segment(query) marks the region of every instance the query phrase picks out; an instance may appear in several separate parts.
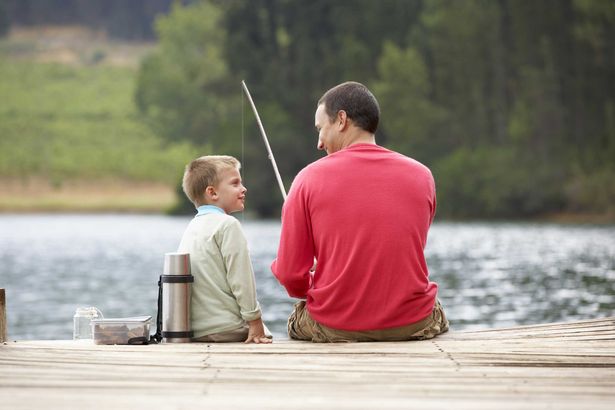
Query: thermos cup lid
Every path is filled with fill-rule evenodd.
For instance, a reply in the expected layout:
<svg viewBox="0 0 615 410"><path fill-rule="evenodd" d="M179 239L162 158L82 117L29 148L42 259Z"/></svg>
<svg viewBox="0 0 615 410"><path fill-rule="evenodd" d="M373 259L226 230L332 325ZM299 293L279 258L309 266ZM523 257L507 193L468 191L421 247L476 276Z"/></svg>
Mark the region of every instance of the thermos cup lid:
<svg viewBox="0 0 615 410"><path fill-rule="evenodd" d="M163 275L191 275L190 260L189 253L170 252L165 254L164 262Z"/></svg>

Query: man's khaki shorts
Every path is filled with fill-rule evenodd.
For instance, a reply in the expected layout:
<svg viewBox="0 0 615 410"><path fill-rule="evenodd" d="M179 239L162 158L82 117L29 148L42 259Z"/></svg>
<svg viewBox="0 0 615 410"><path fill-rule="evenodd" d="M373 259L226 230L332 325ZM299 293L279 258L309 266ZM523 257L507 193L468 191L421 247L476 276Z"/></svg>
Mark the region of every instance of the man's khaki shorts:
<svg viewBox="0 0 615 410"><path fill-rule="evenodd" d="M387 341L402 341L430 339L449 330L449 323L445 315L442 305L437 300L431 315L418 322L408 325L380 330L358 331L348 331L331 328L321 324L312 319L307 310L305 301L301 301L295 304L294 309L288 320L288 336L293 339L324 343L329 342L364 342Z"/></svg>

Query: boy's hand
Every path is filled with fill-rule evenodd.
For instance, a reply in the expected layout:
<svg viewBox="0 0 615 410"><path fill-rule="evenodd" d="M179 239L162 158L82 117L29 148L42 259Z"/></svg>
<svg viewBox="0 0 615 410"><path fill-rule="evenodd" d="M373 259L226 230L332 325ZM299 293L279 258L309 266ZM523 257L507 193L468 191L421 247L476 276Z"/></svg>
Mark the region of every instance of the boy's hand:
<svg viewBox="0 0 615 410"><path fill-rule="evenodd" d="M266 337L262 320L261 318L255 320L247 322L249 326L249 333L245 343L267 344L272 342L271 338Z"/></svg>

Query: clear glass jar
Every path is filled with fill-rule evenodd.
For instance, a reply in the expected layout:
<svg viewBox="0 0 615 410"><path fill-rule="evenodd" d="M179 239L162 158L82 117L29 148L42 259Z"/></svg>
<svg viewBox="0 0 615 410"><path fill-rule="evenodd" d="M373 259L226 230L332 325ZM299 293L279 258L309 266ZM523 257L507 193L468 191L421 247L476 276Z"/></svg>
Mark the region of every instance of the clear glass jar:
<svg viewBox="0 0 615 410"><path fill-rule="evenodd" d="M92 339L92 331L90 323L92 319L99 319L103 318L102 312L98 308L94 307L78 307L75 314L73 318L74 323L73 340L88 339Z"/></svg>

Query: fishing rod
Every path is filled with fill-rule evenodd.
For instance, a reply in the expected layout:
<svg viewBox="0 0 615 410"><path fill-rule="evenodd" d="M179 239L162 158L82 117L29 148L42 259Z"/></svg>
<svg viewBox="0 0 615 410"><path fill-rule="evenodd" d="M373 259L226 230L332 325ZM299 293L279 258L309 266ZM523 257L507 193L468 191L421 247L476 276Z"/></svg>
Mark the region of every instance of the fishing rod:
<svg viewBox="0 0 615 410"><path fill-rule="evenodd" d="M268 152L268 156L272 164L280 190L285 202L287 195L280 174L278 170L276 162L268 141L266 134L255 105L245 82L242 80L243 89L250 103L256 118L258 124L266 147ZM311 282L313 278L315 268L317 261L314 256L314 264L310 272L312 276Z"/></svg>
<svg viewBox="0 0 615 410"><path fill-rule="evenodd" d="M255 105L245 82L242 79L242 86L245 93L249 101L255 115L260 131L268 153L268 158L270 159L279 187L281 193L285 202L287 194L280 175L275 159L263 126L259 115Z"/></svg>

